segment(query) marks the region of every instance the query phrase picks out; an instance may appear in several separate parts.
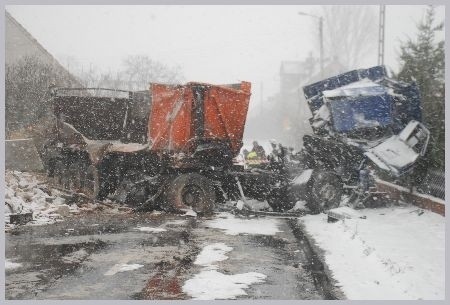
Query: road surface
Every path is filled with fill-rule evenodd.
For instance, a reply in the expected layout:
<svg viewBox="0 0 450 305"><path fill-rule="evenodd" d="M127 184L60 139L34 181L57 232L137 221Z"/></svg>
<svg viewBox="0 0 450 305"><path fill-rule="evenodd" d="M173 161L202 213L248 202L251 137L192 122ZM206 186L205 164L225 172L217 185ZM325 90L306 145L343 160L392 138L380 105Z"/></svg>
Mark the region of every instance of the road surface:
<svg viewBox="0 0 450 305"><path fill-rule="evenodd" d="M67 217L63 222L42 226L23 226L6 233L6 260L15 266L6 269L6 299L190 299L194 298L219 299L229 298L242 299L328 299L336 297L335 288L329 288L317 269L318 265L302 235L289 219L270 216L241 217L224 212L219 212L210 217L201 218L160 213L108 213L99 211ZM219 244L227 248L220 259L211 259L213 267L199 263L200 256L206 253L205 247ZM204 274L212 268L219 287L208 287L212 280L207 280L208 285L198 284ZM254 281L243 286L235 277L255 275L260 277L260 281ZM197 292L187 289L187 282L194 286ZM223 287L225 282L233 286L228 290ZM213 289L226 289L225 295ZM232 289L240 286L233 294Z"/></svg>

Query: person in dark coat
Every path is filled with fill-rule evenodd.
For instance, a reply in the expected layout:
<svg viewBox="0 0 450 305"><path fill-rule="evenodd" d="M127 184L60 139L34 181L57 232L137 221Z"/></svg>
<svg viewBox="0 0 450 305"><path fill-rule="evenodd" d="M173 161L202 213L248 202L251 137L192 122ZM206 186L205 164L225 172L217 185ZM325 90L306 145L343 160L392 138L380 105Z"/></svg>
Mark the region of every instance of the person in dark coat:
<svg viewBox="0 0 450 305"><path fill-rule="evenodd" d="M252 152L254 152L256 153L257 159L261 159L260 160L266 159L266 154L264 148L260 145L259 145L257 141L253 141L253 147Z"/></svg>

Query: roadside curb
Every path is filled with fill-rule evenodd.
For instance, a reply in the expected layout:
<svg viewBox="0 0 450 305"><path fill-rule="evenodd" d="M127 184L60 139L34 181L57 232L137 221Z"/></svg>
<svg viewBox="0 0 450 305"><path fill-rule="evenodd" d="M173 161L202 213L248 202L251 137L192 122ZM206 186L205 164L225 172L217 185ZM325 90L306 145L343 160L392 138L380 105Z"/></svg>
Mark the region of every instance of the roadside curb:
<svg viewBox="0 0 450 305"><path fill-rule="evenodd" d="M378 190L382 192L388 193L391 199L396 201L401 200L408 202L421 208L426 209L441 215L441 216L445 216L445 201L441 199L432 196L419 193L415 192L416 191L411 192L408 188L401 186L382 180L377 179L375 182Z"/></svg>
<svg viewBox="0 0 450 305"><path fill-rule="evenodd" d="M332 273L325 262L323 252L315 243L315 242L308 234L305 230L304 226L300 223L298 218L290 218L288 223L292 230L294 235L303 248L301 248L309 264L303 267L307 270L310 271L314 279L314 283L323 296L325 300L345 300L347 299L344 293L339 288L336 281L332 276Z"/></svg>

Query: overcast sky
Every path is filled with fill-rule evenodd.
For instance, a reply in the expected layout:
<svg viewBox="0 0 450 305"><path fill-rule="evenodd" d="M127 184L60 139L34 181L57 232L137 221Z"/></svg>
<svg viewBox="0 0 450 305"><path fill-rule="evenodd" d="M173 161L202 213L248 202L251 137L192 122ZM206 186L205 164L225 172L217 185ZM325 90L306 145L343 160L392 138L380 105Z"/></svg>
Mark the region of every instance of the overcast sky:
<svg viewBox="0 0 450 305"><path fill-rule="evenodd" d="M88 69L91 64L104 70L116 71L125 55L145 54L168 65L181 66L186 81L200 81L212 83L228 83L245 80L253 82L253 107L260 101L261 83L263 83L263 97L275 94L279 86L279 69L281 60L303 60L310 51L318 51L317 40L313 36L317 31L317 21L313 18L297 15L298 11L314 13L320 11L318 6L298 6L7 6L6 9L51 53L65 66L76 60L80 65L68 69ZM386 6L386 20L385 65L394 70L398 69L397 63L400 40L405 40L407 36L414 37L416 30L415 24L424 16L426 6ZM377 65L377 50L375 46L373 53L366 57L366 61L361 68ZM439 20L444 18L444 7L440 5L437 9L437 16ZM379 7L374 7L377 13Z"/></svg>

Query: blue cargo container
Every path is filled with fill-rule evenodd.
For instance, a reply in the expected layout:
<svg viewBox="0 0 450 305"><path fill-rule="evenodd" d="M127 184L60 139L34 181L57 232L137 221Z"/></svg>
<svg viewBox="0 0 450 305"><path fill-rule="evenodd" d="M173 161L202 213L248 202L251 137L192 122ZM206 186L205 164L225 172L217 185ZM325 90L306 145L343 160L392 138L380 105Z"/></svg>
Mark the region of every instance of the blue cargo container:
<svg viewBox="0 0 450 305"><path fill-rule="evenodd" d="M321 107L326 104L331 114L331 120L328 127L339 133L347 133L357 129L378 126L391 126L394 132L402 130L411 120L422 121L419 90L414 82L410 84L389 79L384 66L377 66L370 68L350 71L312 84L304 87L303 91L309 107L314 116ZM342 94L328 95L329 91L342 91ZM359 81L358 86L351 86ZM363 86L366 81L368 86ZM367 124L363 124L365 120Z"/></svg>

